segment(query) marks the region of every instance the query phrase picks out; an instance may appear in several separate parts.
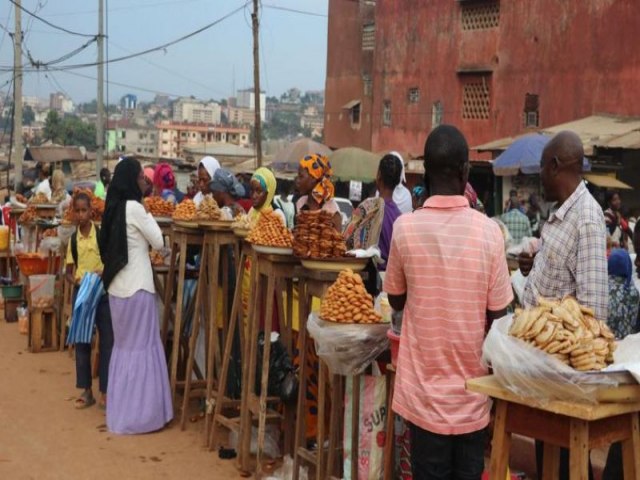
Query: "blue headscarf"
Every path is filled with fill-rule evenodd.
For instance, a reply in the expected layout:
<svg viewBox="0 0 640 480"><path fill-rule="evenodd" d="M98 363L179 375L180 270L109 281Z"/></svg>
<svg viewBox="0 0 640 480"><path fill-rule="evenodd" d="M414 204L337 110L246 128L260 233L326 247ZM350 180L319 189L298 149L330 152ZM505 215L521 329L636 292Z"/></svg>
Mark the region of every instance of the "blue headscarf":
<svg viewBox="0 0 640 480"><path fill-rule="evenodd" d="M625 285L628 287L631 283L633 271L632 262L629 254L625 249L616 248L611 251L608 261L608 274L612 276L620 277L625 279Z"/></svg>

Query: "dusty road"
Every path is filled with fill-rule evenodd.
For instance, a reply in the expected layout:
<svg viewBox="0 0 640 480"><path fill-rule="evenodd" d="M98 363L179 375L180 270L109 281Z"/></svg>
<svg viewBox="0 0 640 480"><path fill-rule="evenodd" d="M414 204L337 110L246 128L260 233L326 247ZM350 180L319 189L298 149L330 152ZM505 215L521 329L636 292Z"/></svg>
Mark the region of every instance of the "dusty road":
<svg viewBox="0 0 640 480"><path fill-rule="evenodd" d="M0 479L120 479L222 479L229 480L240 478L232 461L218 459L217 454L206 451L202 446L201 423L188 425L188 430L183 432L175 425L159 433L134 436L119 436L106 431L104 411L94 406L82 411L74 409L73 402L79 391L75 389L75 363L67 353L48 353L30 354L27 349L27 337L19 334L17 324L0 321Z"/></svg>

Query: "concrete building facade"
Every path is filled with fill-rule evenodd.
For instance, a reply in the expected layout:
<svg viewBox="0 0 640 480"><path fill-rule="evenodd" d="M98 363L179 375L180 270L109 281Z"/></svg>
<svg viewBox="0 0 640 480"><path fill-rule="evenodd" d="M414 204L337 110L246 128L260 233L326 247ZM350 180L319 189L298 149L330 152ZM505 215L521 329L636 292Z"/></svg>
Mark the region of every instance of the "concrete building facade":
<svg viewBox="0 0 640 480"><path fill-rule="evenodd" d="M173 108L173 113L172 118L174 122L204 123L219 124L221 116L221 107L218 103L212 102L205 102L189 98L181 98L174 103Z"/></svg>
<svg viewBox="0 0 640 480"><path fill-rule="evenodd" d="M165 121L157 124L156 128L158 132L158 156L162 158L184 158L184 148L194 146L201 146L208 143L228 143L245 147L249 145L249 138L250 130L247 128L242 128L224 127L219 125L184 123Z"/></svg>
<svg viewBox="0 0 640 480"><path fill-rule="evenodd" d="M241 109L247 109L255 112L255 93L253 88L247 88L249 89L238 90L236 100L236 106ZM265 92L260 92L260 115L261 121L265 121L266 115L266 96Z"/></svg>

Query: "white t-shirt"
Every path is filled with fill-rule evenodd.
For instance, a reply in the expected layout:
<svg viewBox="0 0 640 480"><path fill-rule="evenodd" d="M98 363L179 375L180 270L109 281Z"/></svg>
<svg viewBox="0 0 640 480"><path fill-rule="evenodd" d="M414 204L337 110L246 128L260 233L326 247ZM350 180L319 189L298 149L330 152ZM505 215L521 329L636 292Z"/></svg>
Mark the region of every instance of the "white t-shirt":
<svg viewBox="0 0 640 480"><path fill-rule="evenodd" d="M49 179L47 178L39 183L35 188L34 193L36 196L38 193L42 193L46 195L48 200L52 200L51 199L52 192Z"/></svg>
<svg viewBox="0 0 640 480"><path fill-rule="evenodd" d="M109 287L109 294L121 298L128 298L134 295L137 291L144 290L151 293L155 293L152 267L149 255L149 245L154 249L161 249L164 245L164 240L160 228L150 213L146 212L142 204L135 201L128 201L126 207L126 219L128 254L128 263L115 277Z"/></svg>

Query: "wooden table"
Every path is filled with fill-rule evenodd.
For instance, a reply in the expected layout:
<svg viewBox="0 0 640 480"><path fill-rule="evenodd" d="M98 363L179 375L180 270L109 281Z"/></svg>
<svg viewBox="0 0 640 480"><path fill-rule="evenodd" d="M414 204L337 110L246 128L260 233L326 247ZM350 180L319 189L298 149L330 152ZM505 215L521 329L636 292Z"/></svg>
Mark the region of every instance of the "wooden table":
<svg viewBox="0 0 640 480"><path fill-rule="evenodd" d="M569 468L571 480L587 480L589 453L591 449L607 447L613 442L622 442L624 473L624 480L640 480L640 427L639 422L640 402L592 404L562 401L551 401L542 405L537 399L521 397L504 388L493 375L470 380L466 384L467 390L490 396L496 400L496 413L491 455L489 478L496 479L506 478L512 433L538 439L544 442L544 451L543 480L558 480L561 447L569 449ZM640 389L640 385L635 385L636 389Z"/></svg>

